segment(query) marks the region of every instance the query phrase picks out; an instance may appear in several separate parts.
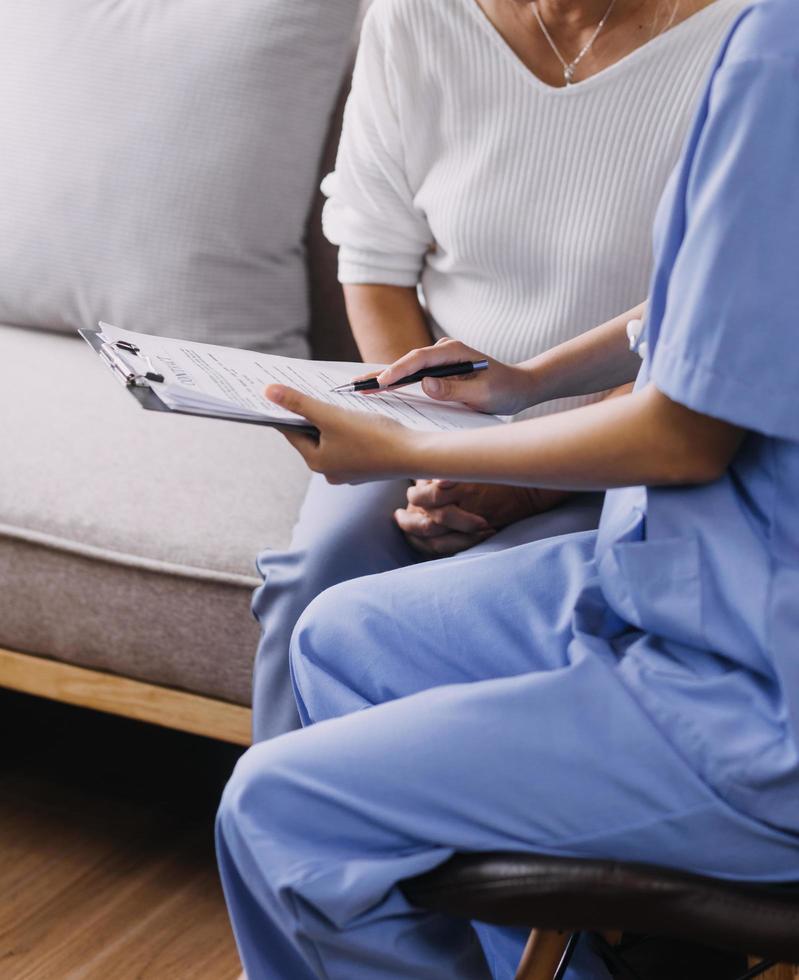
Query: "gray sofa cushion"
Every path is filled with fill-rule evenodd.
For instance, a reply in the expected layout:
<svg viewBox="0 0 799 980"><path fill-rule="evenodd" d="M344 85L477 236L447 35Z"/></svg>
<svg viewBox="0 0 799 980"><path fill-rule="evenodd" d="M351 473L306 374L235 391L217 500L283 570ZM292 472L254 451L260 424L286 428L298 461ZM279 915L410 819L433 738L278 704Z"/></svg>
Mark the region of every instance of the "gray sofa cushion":
<svg viewBox="0 0 799 980"><path fill-rule="evenodd" d="M142 0L108 3L101 0L5 0L0 6L0 187L0 321L70 330L103 319L134 329L302 356L306 350L308 287L303 252L303 235L333 101L345 69L359 0L243 0L230 4L207 0L182 3Z"/></svg>
<svg viewBox="0 0 799 980"><path fill-rule="evenodd" d="M251 592L257 581L253 560L261 547L286 545L308 480L303 462L278 433L268 428L142 411L79 338L0 325L0 646L56 657L62 660L247 704L258 630L248 611ZM284 664L275 664L274 706L276 729L294 712Z"/></svg>

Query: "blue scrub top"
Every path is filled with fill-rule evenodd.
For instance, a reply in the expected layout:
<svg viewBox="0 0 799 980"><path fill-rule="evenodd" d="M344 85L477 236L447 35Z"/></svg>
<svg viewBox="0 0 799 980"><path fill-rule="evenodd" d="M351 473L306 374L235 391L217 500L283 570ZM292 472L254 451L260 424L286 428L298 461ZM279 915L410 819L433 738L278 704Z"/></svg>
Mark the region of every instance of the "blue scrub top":
<svg viewBox="0 0 799 980"><path fill-rule="evenodd" d="M741 16L721 51L682 156L661 203L655 230L655 269L645 333L647 351L637 386L653 383L669 398L694 410L743 427L749 434L725 476L708 486L670 488L632 488L609 493L601 521L596 556L602 590L613 611L632 628L617 638L622 674L645 710L712 787L743 811L784 829L799 832L799 355L799 1L763 0Z"/></svg>

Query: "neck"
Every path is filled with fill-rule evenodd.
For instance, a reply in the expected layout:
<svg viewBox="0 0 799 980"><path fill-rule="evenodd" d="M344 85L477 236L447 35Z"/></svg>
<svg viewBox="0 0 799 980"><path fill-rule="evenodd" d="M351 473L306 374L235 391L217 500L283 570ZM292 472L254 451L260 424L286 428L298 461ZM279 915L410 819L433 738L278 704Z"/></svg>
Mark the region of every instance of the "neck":
<svg viewBox="0 0 799 980"><path fill-rule="evenodd" d="M537 7L545 22L556 29L572 33L584 30L593 29L605 14L611 0L537 0ZM623 9L644 6L648 0L615 0L614 16ZM531 6L528 0L522 5L528 8L528 12L532 14Z"/></svg>

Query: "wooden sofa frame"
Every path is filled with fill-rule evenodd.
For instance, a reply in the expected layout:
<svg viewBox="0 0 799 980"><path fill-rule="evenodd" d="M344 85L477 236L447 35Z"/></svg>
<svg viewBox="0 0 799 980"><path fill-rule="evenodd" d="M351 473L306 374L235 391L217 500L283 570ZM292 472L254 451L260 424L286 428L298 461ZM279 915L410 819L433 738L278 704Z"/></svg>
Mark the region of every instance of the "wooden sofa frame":
<svg viewBox="0 0 799 980"><path fill-rule="evenodd" d="M251 744L251 709L220 700L65 663L43 657L0 648L0 687L167 727L244 746Z"/></svg>

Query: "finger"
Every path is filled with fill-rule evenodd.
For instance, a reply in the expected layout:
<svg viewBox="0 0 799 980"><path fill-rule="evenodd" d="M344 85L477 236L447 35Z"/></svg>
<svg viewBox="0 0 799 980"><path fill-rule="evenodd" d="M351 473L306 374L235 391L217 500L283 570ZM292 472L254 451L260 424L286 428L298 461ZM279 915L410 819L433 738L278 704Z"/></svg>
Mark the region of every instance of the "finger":
<svg viewBox="0 0 799 980"><path fill-rule="evenodd" d="M264 395L267 399L287 410L306 419L314 424L326 421L341 410L284 385L272 384L265 389Z"/></svg>
<svg viewBox="0 0 799 980"><path fill-rule="evenodd" d="M458 341L445 338L443 340L431 346L413 350L396 361L377 376L382 388L392 384L406 376L424 368L471 359L477 353L470 348Z"/></svg>
<svg viewBox="0 0 799 980"><path fill-rule="evenodd" d="M309 434L298 431L294 431L287 427L278 427L278 429L286 439L300 454L310 466L312 455L318 448L318 442L315 437Z"/></svg>
<svg viewBox="0 0 799 980"><path fill-rule="evenodd" d="M409 484L408 489L406 492L406 497L411 490L417 490L421 492L435 484L436 481L429 479L418 478Z"/></svg>
<svg viewBox="0 0 799 980"><path fill-rule="evenodd" d="M397 525L403 533L421 538L431 538L449 533L447 528L434 520L428 512L413 508L397 509L393 516Z"/></svg>
<svg viewBox="0 0 799 980"><path fill-rule="evenodd" d="M435 537L453 531L472 533L488 530L491 526L483 517L467 512L456 506L451 506L426 510L414 507L398 510L395 516L398 524L404 532L416 534L422 537Z"/></svg>
<svg viewBox="0 0 799 980"><path fill-rule="evenodd" d="M421 383L423 392L432 399L446 401L465 401L469 395L469 388L465 389L463 385L468 385L480 377L477 373L449 378L424 378Z"/></svg>
<svg viewBox="0 0 799 980"><path fill-rule="evenodd" d="M458 481L447 479L440 479L436 478L432 479L422 478L418 478L413 482L417 485L438 485L445 488L452 487L458 485Z"/></svg>
<svg viewBox="0 0 799 980"><path fill-rule="evenodd" d="M359 382L376 378L382 371L374 370L357 376L351 379L351 383ZM361 395L367 395L377 393L381 390L377 388L375 389L368 389L357 393Z"/></svg>
<svg viewBox="0 0 799 980"><path fill-rule="evenodd" d="M424 486L413 486L409 488L406 495L409 504L426 509L430 509L448 504L460 502L460 491L457 485L450 488L442 488L434 482Z"/></svg>
<svg viewBox="0 0 799 980"><path fill-rule="evenodd" d="M431 510L431 517L437 523L452 531L467 533L475 533L487 530L491 527L484 517L465 510L455 505L448 505Z"/></svg>
<svg viewBox="0 0 799 980"><path fill-rule="evenodd" d="M414 550L427 557L438 557L437 553L431 548L431 542L427 539L422 538L409 534L405 534L405 538L410 547Z"/></svg>

